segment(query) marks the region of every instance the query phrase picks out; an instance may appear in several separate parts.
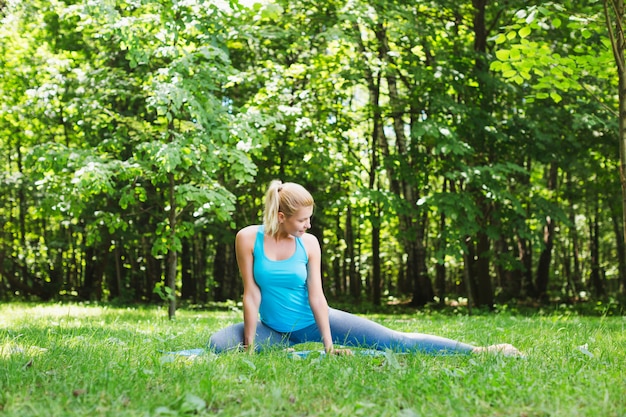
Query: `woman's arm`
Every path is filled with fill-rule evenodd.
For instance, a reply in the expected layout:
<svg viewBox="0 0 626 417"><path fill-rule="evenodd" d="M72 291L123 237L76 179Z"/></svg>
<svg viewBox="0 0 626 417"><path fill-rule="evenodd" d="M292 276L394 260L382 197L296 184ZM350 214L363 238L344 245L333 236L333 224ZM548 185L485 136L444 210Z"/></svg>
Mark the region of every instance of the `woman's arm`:
<svg viewBox="0 0 626 417"><path fill-rule="evenodd" d="M324 348L327 353L334 353L333 345L330 327L328 311L328 304L323 289L321 275L321 251L319 243L316 237L309 234L304 234L303 239L307 249L308 259L308 271L307 282L309 303L315 318L317 325L322 337Z"/></svg>
<svg viewBox="0 0 626 417"><path fill-rule="evenodd" d="M253 253L257 230L257 226L249 226L239 231L236 236L235 243L236 256L238 265L243 281L244 290L243 295L244 319L244 347L250 354L255 351L254 343L256 332L261 295L260 290L254 279L253 270Z"/></svg>

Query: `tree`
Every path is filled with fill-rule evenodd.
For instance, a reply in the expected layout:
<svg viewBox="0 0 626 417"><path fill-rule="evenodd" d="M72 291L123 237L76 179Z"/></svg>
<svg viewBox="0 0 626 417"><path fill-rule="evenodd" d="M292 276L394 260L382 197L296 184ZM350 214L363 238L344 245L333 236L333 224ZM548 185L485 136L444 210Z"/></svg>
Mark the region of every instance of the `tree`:
<svg viewBox="0 0 626 417"><path fill-rule="evenodd" d="M613 294L626 273L621 202L611 191L617 187L617 122L618 94L605 94L618 82L606 19L621 6L598 2L530 5L527 1L342 1L280 0L253 4L198 2L35 1L6 3L0 34L1 63L4 71L0 83L0 149L4 170L0 177L0 296L150 302L168 301L172 316L178 292L188 303L237 298L241 290L232 244L237 228L259 221L264 190L271 179L298 181L311 190L317 202L312 231L323 245L323 275L329 295L357 300L366 293L378 304L393 296L417 306L460 296L485 307L523 297L544 301L556 297L577 298L582 291Z"/></svg>
<svg viewBox="0 0 626 417"><path fill-rule="evenodd" d="M619 174L622 193L622 217L623 239L626 243L626 118L626 63L624 59L625 42L624 33L624 4L622 0L603 0L601 9L597 1L575 6L568 2L561 4L551 2L520 9L517 13L517 21L508 27L508 32L499 36L496 42L501 45L508 42L509 48L501 47L496 54L500 61L493 62L492 69L499 71L507 78L520 85L532 79L538 80L531 86L535 91L531 99L545 100L549 98L558 104L562 98L559 92L579 91L604 105L617 118L620 167ZM555 51L547 44L532 39L532 34L545 31L558 32L564 25L567 29L566 34L580 37L588 41L571 46L569 40L560 39L558 45L565 52ZM617 74L617 102L613 102L614 95L600 94L607 82L612 83ZM626 288L626 278L623 274L624 267L620 267L622 288ZM626 259L626 254L621 254L620 259ZM617 104L617 111L611 110ZM612 61L615 66L608 65Z"/></svg>
<svg viewBox="0 0 626 417"><path fill-rule="evenodd" d="M53 200L63 193L68 206L50 205L58 210L68 210L71 217L80 218L95 216L104 221L116 247L123 243L119 235L133 226L125 211L139 209L147 203L162 208L154 221L152 254L157 257L167 255L167 297L170 301L169 316L173 316L177 277L177 255L181 247L181 238L193 232L194 222L207 216L226 222L234 208L234 195L220 183L220 179L242 183L253 179L254 167L244 149L258 139L252 120L229 103L227 92L228 77L235 75L224 44L225 21L228 11L202 3L134 5L129 3L117 9L103 1L71 6L58 2L44 15L54 41L52 53L61 56L74 55L74 61L65 60L67 77L59 80L76 80L81 89L92 87L93 96L57 95L51 105L58 109L75 108L72 114L60 114L61 129L55 130L51 141L35 148L30 158L51 157L35 166L41 174L40 187L48 199ZM116 84L128 87L126 91L119 90L115 100L109 101L109 94ZM90 109L88 101L95 96L97 111L78 112L78 108ZM100 140L82 149L81 138ZM102 240L98 235L84 241L89 245ZM34 96L42 104L51 95ZM92 203L102 198L110 204L105 205ZM107 64L111 66L108 74L100 69ZM226 165L230 169L226 177L221 171ZM53 79L49 85L59 88ZM69 91L80 91L78 86Z"/></svg>

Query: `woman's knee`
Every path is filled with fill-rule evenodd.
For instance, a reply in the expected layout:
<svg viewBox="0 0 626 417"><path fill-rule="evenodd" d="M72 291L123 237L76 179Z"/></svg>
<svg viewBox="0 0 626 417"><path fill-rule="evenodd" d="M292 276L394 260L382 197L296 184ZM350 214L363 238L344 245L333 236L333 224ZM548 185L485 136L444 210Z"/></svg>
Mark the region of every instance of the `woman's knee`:
<svg viewBox="0 0 626 417"><path fill-rule="evenodd" d="M234 349L240 347L243 343L243 325L236 324L220 330L210 336L207 344L207 348L212 351L218 353Z"/></svg>

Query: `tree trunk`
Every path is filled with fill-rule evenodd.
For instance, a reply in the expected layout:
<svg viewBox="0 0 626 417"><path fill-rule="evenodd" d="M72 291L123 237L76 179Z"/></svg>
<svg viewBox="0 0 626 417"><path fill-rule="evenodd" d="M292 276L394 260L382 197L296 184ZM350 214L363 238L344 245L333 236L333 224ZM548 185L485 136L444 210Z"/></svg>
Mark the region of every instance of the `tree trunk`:
<svg viewBox="0 0 626 417"><path fill-rule="evenodd" d="M622 259L626 259L626 63L624 57L624 53L626 46L626 42L624 34L624 13L625 9L623 0L613 0L617 7L619 23L618 26L618 46L620 53L619 57L620 61L619 70L619 136L620 140L619 144L620 158L620 179L622 194L622 218L623 236L620 257ZM626 294L626 274L622 274L622 294Z"/></svg>
<svg viewBox="0 0 626 417"><path fill-rule="evenodd" d="M226 272L226 258L227 244L219 242L216 246L213 267L213 279L215 280L214 295L214 301L225 301L227 298L228 287Z"/></svg>
<svg viewBox="0 0 626 417"><path fill-rule="evenodd" d="M349 262L348 266L349 286L350 295L354 301L360 301L361 293L361 280L356 267L356 261L355 238L353 230L352 210L351 205L348 205L346 215L345 239L346 243L346 257L345 262Z"/></svg>
<svg viewBox="0 0 626 417"><path fill-rule="evenodd" d="M415 273L413 271L414 285L414 290L412 296L411 305L419 307L423 306L433 301L434 297L434 290L426 266L426 248L424 244L425 234L427 219L427 214L424 213L421 220L417 222L415 242L410 246L414 248ZM412 273L410 269L408 273L410 277Z"/></svg>
<svg viewBox="0 0 626 417"><path fill-rule="evenodd" d="M626 43L626 39L624 31L624 23L625 9L624 0L604 0L603 4L605 12L606 24L610 35L613 53L617 68L618 74L618 86L619 108L618 114L619 140L620 169L619 171L621 188L622 204L622 240L624 244L622 246L622 255L626 260L626 62L625 57ZM622 277L622 294L626 294L626 277ZM614 24L611 23L611 14L614 14L615 18Z"/></svg>
<svg viewBox="0 0 626 417"><path fill-rule="evenodd" d="M421 213L416 205L419 196L418 187L419 179L415 182L415 177L420 170L415 164L408 151L407 140L405 132L406 125L405 114L406 102L400 95L397 84L397 72L392 58L388 55L389 49L386 27L380 23L376 29L376 37L378 41L378 55L381 60L388 61L390 65L385 72L393 121L397 157L407 162L408 170L398 169L391 161L391 153L389 144L385 135L381 134L381 149L389 163L385 164L390 180L390 189L398 198L403 200L406 208L413 212L407 215L406 210L399 209L397 214L399 222L400 241L408 258L406 270L406 275L413 288L412 306L423 306L433 300L434 294L432 283L428 275L426 264L425 232L427 221L427 213ZM419 221L415 221L415 216L419 217ZM412 108L410 114L415 114ZM407 89L412 86L406 85Z"/></svg>
<svg viewBox="0 0 626 417"><path fill-rule="evenodd" d="M447 294L446 287L446 265L442 262L438 262L435 267L436 273L435 280L438 300L438 304L442 306L445 304L445 299Z"/></svg>
<svg viewBox="0 0 626 417"><path fill-rule="evenodd" d="M372 113L371 119L373 124L371 133L370 152L371 153L369 179L369 188L372 192L377 191L378 184L377 177L377 173L379 165L378 154L382 138L384 134L383 129L382 111L380 105L380 94L381 74L379 70L376 75L371 68L367 67L364 71L364 76L367 82L369 95L369 102ZM379 305L381 301L381 293L382 281L380 263L380 224L381 220L380 211L380 204L376 201L372 201L370 205L370 221L372 225L372 254L373 264L371 280L372 286L371 291L372 301L375 305ZM368 52L361 37L361 31L358 23L354 23L353 29L358 46L364 60L367 64L368 58ZM377 31L382 29L382 24L378 24Z"/></svg>
<svg viewBox="0 0 626 417"><path fill-rule="evenodd" d="M476 235L474 240L475 244L474 253L470 253L469 261L472 263L469 271L472 285L475 305L492 308L494 303L494 297L490 266L490 240L485 231L490 221L491 212L489 204L479 189L471 190L472 187L468 187L475 197L477 205L484 214L481 219L475 219L481 222L482 229ZM478 84L477 107L488 116L493 108L493 89L488 81L490 77L487 59L487 41L488 33L485 16L488 0L472 0L474 11L473 25L475 58L474 67ZM473 136L478 140L482 140L484 133L484 126L479 122L474 128ZM478 160L478 164L487 162Z"/></svg>
<svg viewBox="0 0 626 417"><path fill-rule="evenodd" d="M446 289L446 268L444 260L440 260L436 265L436 272L435 283L437 291L437 295L439 298L439 305L445 305ZM446 226L446 214L442 211L440 215L439 222L439 236L443 236L443 232ZM442 193L446 194L447 190L447 184L448 180L444 178ZM437 242L437 249L441 249L444 243L440 237Z"/></svg>
<svg viewBox="0 0 626 417"><path fill-rule="evenodd" d="M167 285L169 288L168 318L172 320L175 316L176 308L176 286L177 264L177 251L175 245L177 220L176 216L175 183L174 175L170 173L168 174L169 184L169 237L169 247L167 257Z"/></svg>
<svg viewBox="0 0 626 417"><path fill-rule="evenodd" d="M370 84L370 101L373 111L373 123L371 141L371 159L369 189L373 192L377 190L377 173L379 165L378 158L378 149L383 133L382 118L379 100L380 100L380 74L375 83L372 76ZM382 282L380 262L380 225L381 219L379 202L375 200L370 203L370 219L372 226L372 257L373 261L372 270L372 301L374 305L380 305L381 301L381 292Z"/></svg>
<svg viewBox="0 0 626 417"><path fill-rule="evenodd" d="M226 273L229 278L231 285L229 289L229 299L235 299L240 296L243 291L243 282L239 279L238 270L234 245L230 244L231 245L227 245L227 249L226 251L227 257L226 267L227 265ZM234 234L233 236L230 242L234 241Z"/></svg>
<svg viewBox="0 0 626 417"><path fill-rule="evenodd" d="M381 305L382 293L381 294L382 287L381 269L380 256L380 226L375 224L372 228L372 256L373 260L372 271L372 301L374 305ZM375 218L374 222L380 221L380 218ZM375 209L377 209L377 204L375 204Z"/></svg>
<svg viewBox="0 0 626 417"><path fill-rule="evenodd" d="M192 244L193 258L194 259L192 272L195 277L196 291L196 301L202 304L207 302L209 298L209 286L207 281L206 262L206 239L201 236L194 239ZM238 279L238 275L236 274L235 279Z"/></svg>
<svg viewBox="0 0 626 417"><path fill-rule="evenodd" d="M120 247L121 241L115 241L114 257L115 259L115 284L117 291L117 297L123 297L124 293L124 290L122 276L122 255L120 251Z"/></svg>
<svg viewBox="0 0 626 417"><path fill-rule="evenodd" d="M545 299L547 295L550 273L555 227L555 221L550 216L546 216L546 221L544 225L543 246L544 244L538 263L535 284L536 294L540 299ZM550 166L548 177L547 187L549 191L553 191L557 189L558 169L557 164L553 162Z"/></svg>
<svg viewBox="0 0 626 417"><path fill-rule="evenodd" d="M522 266L522 278L521 287L525 296L533 298L536 297L537 292L533 281L532 272L532 252L530 249L531 246L528 241L517 234L517 243L519 260Z"/></svg>
<svg viewBox="0 0 626 417"><path fill-rule="evenodd" d="M496 266L497 280L498 278L497 285L501 287L501 293L497 300L501 301L508 301L518 297L521 293L522 273L523 269L521 264L515 266L499 263ZM501 257L507 259L511 259L515 256L511 248L512 243L504 236L500 236L496 243L497 247L496 252Z"/></svg>
<svg viewBox="0 0 626 417"><path fill-rule="evenodd" d="M471 241L471 237L467 236L465 240L467 248L463 254L464 267L463 268L463 276L464 286L466 291L467 297L467 302L468 314L472 316L472 307L474 304L474 297L473 295L475 286L472 281L471 271L472 269L472 264L474 257L474 252L473 247Z"/></svg>
<svg viewBox="0 0 626 417"><path fill-rule="evenodd" d="M541 252L538 263L537 268L535 284L536 296L544 300L547 296L547 291L549 282L551 258L552 258L553 238L555 227L555 221L549 216L547 216L544 228L543 242L544 246Z"/></svg>
<svg viewBox="0 0 626 417"><path fill-rule="evenodd" d="M623 294L626 290L626 252L624 249L624 241L622 238L621 230L619 222L619 215L616 211L611 204L611 217L613 228L615 234L618 259L619 283L619 291Z"/></svg>
<svg viewBox="0 0 626 417"><path fill-rule="evenodd" d="M162 282L164 273L163 268L163 262L152 255L151 246L147 237L143 236L141 239L142 246L142 250L144 254L146 266L145 273L145 281L143 291L146 298L153 302L156 302L160 300L156 293L154 291L157 284L158 283Z"/></svg>
<svg viewBox="0 0 626 417"><path fill-rule="evenodd" d="M332 260L332 269L331 274L333 285L333 295L342 295L345 293L346 273L346 265L347 263L345 257L334 256ZM335 234L337 242L340 242L345 233L341 226L341 213L338 212L335 220L336 226ZM335 253L339 254L339 248L336 244L334 251Z"/></svg>
<svg viewBox="0 0 626 417"><path fill-rule="evenodd" d="M182 243L181 258L181 299L190 301L197 302L197 289L195 284L196 278L193 272L193 259L191 247L192 243L191 238L185 238Z"/></svg>
<svg viewBox="0 0 626 417"><path fill-rule="evenodd" d="M19 236L19 244L21 248L20 251L25 251L27 247L26 242L26 226L27 204L24 190L25 188L23 181L20 181L18 188L18 206L19 210L18 214ZM19 174L22 178L26 178L23 171L22 156L21 152L22 146L18 135L15 152L17 157L16 161ZM28 283L27 278L30 274L27 268L26 262L24 261L25 257L21 259L18 264L21 271L21 282Z"/></svg>
<svg viewBox="0 0 626 417"><path fill-rule="evenodd" d="M567 275L569 292L575 300L578 296L579 292L582 287L582 277L579 256L579 244L578 233L576 225L576 211L575 211L572 203L570 201L569 208L569 213L568 217L570 225L569 230L569 239L571 243L566 253L566 263L570 271ZM566 187L569 189L572 185L571 174L568 170L566 177ZM619 226L615 231L619 246L619 242L622 242L620 229ZM614 216L613 220L617 220Z"/></svg>
<svg viewBox="0 0 626 417"><path fill-rule="evenodd" d="M87 247L85 251L85 259L84 278L82 286L78 289L79 299L87 301L102 301L102 282L105 270L104 266L106 262L106 257L104 253L98 254L94 247Z"/></svg>
<svg viewBox="0 0 626 417"><path fill-rule="evenodd" d="M596 200L596 205L594 215L589 219L590 249L590 263L591 261L590 281L594 295L598 297L603 296L605 293L600 264L599 235L600 231L599 224L599 204Z"/></svg>
<svg viewBox="0 0 626 417"><path fill-rule="evenodd" d="M493 308L494 304L494 295L490 267L489 253L490 249L490 240L486 233L480 231L477 235L476 251L475 254L476 256L472 266L472 273L475 284L476 282L475 295L475 306Z"/></svg>

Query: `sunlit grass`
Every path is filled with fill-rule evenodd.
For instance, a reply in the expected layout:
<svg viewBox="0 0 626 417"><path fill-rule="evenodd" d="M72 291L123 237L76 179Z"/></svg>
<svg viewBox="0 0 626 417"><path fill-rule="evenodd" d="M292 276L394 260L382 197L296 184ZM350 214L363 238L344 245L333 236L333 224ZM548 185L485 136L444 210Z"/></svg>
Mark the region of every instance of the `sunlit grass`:
<svg viewBox="0 0 626 417"><path fill-rule="evenodd" d="M383 323L402 331L421 331L449 337L475 344L511 342L527 353L525 360L492 356L453 356L399 355L339 357L310 356L304 359L295 359L280 351L253 356L237 353L219 355L206 354L193 358L167 356L163 352L203 347L212 332L241 318L238 311L178 311L176 320L168 320L165 310L154 308L123 308L70 304L38 305L32 304L5 304L0 307L0 414L8 416L178 416L182 415L269 416L626 416L625 375L626 318L622 317L583 317L575 314L448 316L435 313L370 316Z"/></svg>

